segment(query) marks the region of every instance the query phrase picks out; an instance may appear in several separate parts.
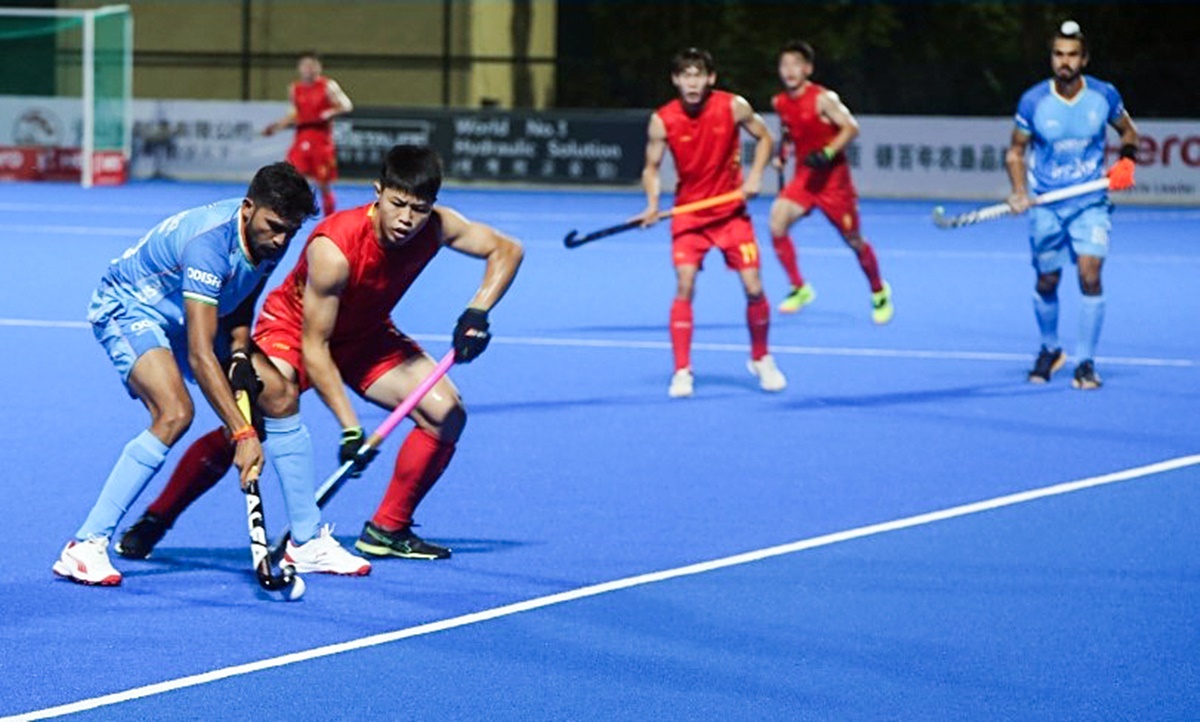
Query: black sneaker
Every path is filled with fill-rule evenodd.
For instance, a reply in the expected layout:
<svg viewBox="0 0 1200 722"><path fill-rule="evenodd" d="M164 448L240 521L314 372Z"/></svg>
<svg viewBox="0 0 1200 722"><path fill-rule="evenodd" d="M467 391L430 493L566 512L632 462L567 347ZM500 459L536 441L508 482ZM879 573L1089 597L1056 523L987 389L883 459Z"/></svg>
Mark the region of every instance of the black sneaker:
<svg viewBox="0 0 1200 722"><path fill-rule="evenodd" d="M1062 368L1066 361L1066 356L1061 348L1051 350L1043 345L1040 350L1033 369L1028 373L1028 380L1032 383L1047 383L1053 374Z"/></svg>
<svg viewBox="0 0 1200 722"><path fill-rule="evenodd" d="M1083 361L1076 367L1072 384L1073 388L1085 390L1097 389L1102 386L1102 380L1096 371L1092 360L1088 359Z"/></svg>
<svg viewBox="0 0 1200 722"><path fill-rule="evenodd" d="M154 547L163 537L170 526L160 517L147 511L137 522L127 529L121 538L114 547L115 551L122 557L130 559L146 559L151 553Z"/></svg>
<svg viewBox="0 0 1200 722"><path fill-rule="evenodd" d="M392 556L409 559L425 559L429 560L450 558L452 550L425 541L411 531L411 526L395 532L386 531L368 521L355 545L356 550L374 556Z"/></svg>

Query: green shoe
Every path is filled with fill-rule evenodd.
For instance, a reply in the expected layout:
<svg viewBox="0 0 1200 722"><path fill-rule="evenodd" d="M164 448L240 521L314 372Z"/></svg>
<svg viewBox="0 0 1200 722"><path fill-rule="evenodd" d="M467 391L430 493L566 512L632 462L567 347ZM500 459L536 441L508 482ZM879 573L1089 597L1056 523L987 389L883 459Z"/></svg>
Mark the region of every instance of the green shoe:
<svg viewBox="0 0 1200 722"><path fill-rule="evenodd" d="M783 313L794 313L800 311L803 307L812 303L816 297L816 290L808 283L798 287L793 287L789 294L780 305L778 310Z"/></svg>
<svg viewBox="0 0 1200 722"><path fill-rule="evenodd" d="M892 318L894 314L894 306L892 302L892 293L890 285L885 280L881 291L872 293L872 299L873 309L872 316L874 323L880 325L888 323Z"/></svg>
<svg viewBox="0 0 1200 722"><path fill-rule="evenodd" d="M392 556L409 559L421 559L432 560L450 558L452 553L450 549L425 541L411 531L411 527L392 532L386 531L367 520L355 547L358 551L374 556Z"/></svg>

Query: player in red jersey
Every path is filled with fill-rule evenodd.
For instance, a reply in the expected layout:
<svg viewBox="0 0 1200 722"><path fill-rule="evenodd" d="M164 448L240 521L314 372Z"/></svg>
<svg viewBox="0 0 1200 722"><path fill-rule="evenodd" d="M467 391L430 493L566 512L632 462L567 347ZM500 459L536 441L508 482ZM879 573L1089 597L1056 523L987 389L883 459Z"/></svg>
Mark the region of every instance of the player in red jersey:
<svg viewBox="0 0 1200 722"><path fill-rule="evenodd" d="M484 224L472 222L448 207L434 205L441 182L441 164L435 151L426 147L399 145L387 152L374 203L333 214L315 228L299 261L282 284L268 295L255 328L254 342L301 390L313 387L343 427L338 463L352 460L366 437L344 386L390 412L433 370L436 364L416 342L396 328L389 315L404 294L443 245L486 261L483 281L458 320L454 333L455 361L465 364L483 352L490 340L488 313L510 286L524 255L519 242ZM424 559L449 558L450 550L423 540L411 531L415 509L447 467L467 418L454 383L444 376L422 399L411 415L416 424L399 449L389 486L372 518L367 522L355 548L369 555ZM131 558L145 558L185 507L227 473L233 452L219 430L199 439L188 449L164 491L122 538L117 552ZM360 475L366 463L354 467Z"/></svg>
<svg viewBox="0 0 1200 722"><path fill-rule="evenodd" d="M858 134L857 122L835 92L811 81L815 54L808 42L792 41L783 46L778 54L779 75L785 89L771 100L780 118L785 144L790 144L795 162L795 175L778 195L771 208L769 226L775 251L789 278L792 288L778 310L787 313L796 312L815 299L815 292L800 274L794 243L789 235L790 227L814 208L820 209L855 253L869 283L872 295L873 321L878 324L889 323L894 313L890 285L881 278L874 250L861 234L857 198L844 150Z"/></svg>
<svg viewBox="0 0 1200 722"><path fill-rule="evenodd" d="M749 199L761 190L762 174L771 156L772 141L766 125L742 96L714 89L717 75L709 52L692 47L674 56L672 78L679 97L659 108L650 118L643 181L648 205L638 217L646 227L657 220L661 190L660 167L666 151L670 149L678 177L674 202L679 205L739 190ZM668 392L671 398L689 397L695 391L690 355L693 321L692 303L696 276L708 251L715 247L722 252L727 267L739 273L747 298L747 319L751 340L750 372L758 376L763 391L782 391L787 381L768 352L767 341L770 309L761 282L759 250L744 199L672 218L672 251L678 286L670 314L670 331L675 367ZM756 139L753 164L743 180L739 130L744 129Z"/></svg>
<svg viewBox="0 0 1200 722"><path fill-rule="evenodd" d="M290 110L285 117L267 126L263 132L268 136L293 125L296 129L295 137L285 159L317 185L321 195L323 213L327 216L335 212L335 199L331 185L337 178L336 152L330 122L334 117L351 112L353 108L352 102L336 81L322 74L322 65L317 53L309 51L301 54L297 63L298 80L289 85Z"/></svg>

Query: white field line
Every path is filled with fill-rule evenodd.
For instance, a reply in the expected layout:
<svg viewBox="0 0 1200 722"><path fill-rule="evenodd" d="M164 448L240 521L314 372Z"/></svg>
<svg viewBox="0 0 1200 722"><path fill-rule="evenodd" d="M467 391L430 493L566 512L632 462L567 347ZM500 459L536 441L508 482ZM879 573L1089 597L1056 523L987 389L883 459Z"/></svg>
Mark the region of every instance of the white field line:
<svg viewBox="0 0 1200 722"><path fill-rule="evenodd" d="M777 355L790 355L978 361L1011 363L1028 361L1028 354L1001 352L978 352L970 351L797 346L773 345L770 351ZM502 336L493 338L493 343L523 346L537 346L639 350L670 350L670 342L607 339ZM1200 365L1200 360L1186 359L1099 356L1097 362L1109 365L1190 368ZM47 321L31 319L0 318L0 327L56 328L87 329L91 326L85 321ZM746 344L737 344L694 342L693 350L732 353L746 353ZM410 334L415 340L445 342L450 340L450 336L442 334Z"/></svg>
<svg viewBox="0 0 1200 722"><path fill-rule="evenodd" d="M673 579L691 576L839 543L911 528L1101 486L1149 476L1200 464L1200 454L1180 457L1112 473L1058 484L833 533L680 567L623 578L412 627L171 680L0 719L0 722L41 719L80 712L271 669L480 623L546 607Z"/></svg>

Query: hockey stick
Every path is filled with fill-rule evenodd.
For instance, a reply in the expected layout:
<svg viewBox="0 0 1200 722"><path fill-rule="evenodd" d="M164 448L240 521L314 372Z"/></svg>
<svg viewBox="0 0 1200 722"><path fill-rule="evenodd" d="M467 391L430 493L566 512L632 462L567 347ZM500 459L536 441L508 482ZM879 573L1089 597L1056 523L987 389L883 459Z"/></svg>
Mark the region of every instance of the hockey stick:
<svg viewBox="0 0 1200 722"><path fill-rule="evenodd" d="M417 405L421 400L447 373L455 361L455 353L451 349L438 363L435 368L386 418L367 438L356 452L355 459L344 463L316 490L316 500L319 508L324 508L341 487L350 479L349 475L356 462L365 458L372 450L377 449L391 432ZM272 558L279 559L290 536L290 529L285 529L284 533L271 549Z"/></svg>
<svg viewBox="0 0 1200 722"><path fill-rule="evenodd" d="M938 205L933 211L933 223L941 229L950 229L1004 217L1012 213L1012 209L1006 202L980 208L953 216L946 216L944 208ZM1109 188L1109 179L1103 178L1053 191L1036 196L1031 199L1031 206L1041 205L1079 196Z"/></svg>
<svg viewBox="0 0 1200 722"><path fill-rule="evenodd" d="M656 219L661 220L677 215L702 210L738 200L745 199L741 189L673 207L657 214ZM571 230L564 238L564 245L568 248L574 248L592 241L636 228L642 225L642 220L632 220L628 222L594 231L580 237L577 230Z"/></svg>
<svg viewBox="0 0 1200 722"><path fill-rule="evenodd" d="M258 485L259 468L255 467L250 470L250 480L244 490L247 508L247 519L251 545L251 556L257 580L261 588L269 592L278 592L285 600L294 601L300 599L303 595L306 587L303 580L290 565L284 565L278 574L272 574L262 503ZM248 423L252 418L249 392L239 389L234 393L239 409Z"/></svg>

